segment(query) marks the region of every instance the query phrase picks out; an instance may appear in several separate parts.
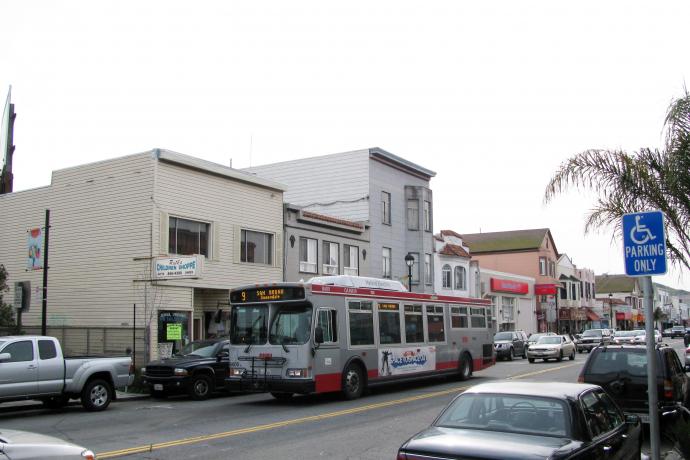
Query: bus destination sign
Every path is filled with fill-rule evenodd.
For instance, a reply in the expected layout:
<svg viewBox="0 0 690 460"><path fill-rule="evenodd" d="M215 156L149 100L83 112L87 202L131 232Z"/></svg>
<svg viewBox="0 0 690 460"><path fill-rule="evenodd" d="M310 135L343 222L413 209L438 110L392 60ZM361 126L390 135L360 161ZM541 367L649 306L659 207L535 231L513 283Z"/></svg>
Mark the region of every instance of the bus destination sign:
<svg viewBox="0 0 690 460"><path fill-rule="evenodd" d="M300 300L305 298L305 291L303 287L291 286L278 287L259 287L239 290L231 292L230 299L230 303L245 303L268 302L285 301Z"/></svg>

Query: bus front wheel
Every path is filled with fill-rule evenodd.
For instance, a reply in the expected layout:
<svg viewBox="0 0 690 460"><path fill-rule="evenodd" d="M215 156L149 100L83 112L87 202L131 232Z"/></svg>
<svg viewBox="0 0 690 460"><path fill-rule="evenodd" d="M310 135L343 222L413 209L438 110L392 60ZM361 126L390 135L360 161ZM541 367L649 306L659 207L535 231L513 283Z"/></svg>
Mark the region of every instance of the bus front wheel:
<svg viewBox="0 0 690 460"><path fill-rule="evenodd" d="M364 376L361 367L355 364L350 364L346 369L343 375L343 384L342 386L345 399L350 400L357 399L362 395L364 388Z"/></svg>

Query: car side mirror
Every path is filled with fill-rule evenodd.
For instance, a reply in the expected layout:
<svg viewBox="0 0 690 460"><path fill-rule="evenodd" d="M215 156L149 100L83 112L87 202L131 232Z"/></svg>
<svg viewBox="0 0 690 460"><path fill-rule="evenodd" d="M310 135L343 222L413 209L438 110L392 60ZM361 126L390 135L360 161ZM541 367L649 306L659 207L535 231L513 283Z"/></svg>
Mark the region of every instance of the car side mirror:
<svg viewBox="0 0 690 460"><path fill-rule="evenodd" d="M229 357L229 352L227 351L222 351L218 353L217 353L216 357L219 362L224 359L230 358Z"/></svg>
<svg viewBox="0 0 690 460"><path fill-rule="evenodd" d="M685 367L685 371L686 373L690 373L690 364L687 364ZM0 357L2 356L1 354Z"/></svg>
<svg viewBox="0 0 690 460"><path fill-rule="evenodd" d="M314 331L314 340L316 344L322 344L324 341L323 329L321 326L317 326Z"/></svg>
<svg viewBox="0 0 690 460"><path fill-rule="evenodd" d="M0 362L9 361L11 358L11 354L9 353L0 353Z"/></svg>

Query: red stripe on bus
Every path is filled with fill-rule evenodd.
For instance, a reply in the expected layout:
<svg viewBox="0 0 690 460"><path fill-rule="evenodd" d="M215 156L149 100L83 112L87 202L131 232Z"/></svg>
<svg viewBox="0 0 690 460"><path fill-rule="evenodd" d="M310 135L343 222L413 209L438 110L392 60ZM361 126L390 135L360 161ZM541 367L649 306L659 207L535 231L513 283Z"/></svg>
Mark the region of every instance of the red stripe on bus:
<svg viewBox="0 0 690 460"><path fill-rule="evenodd" d="M370 297L377 297L389 299L409 300L413 300L429 302L440 302L466 304L478 306L491 306L491 301L487 299L468 298L428 294L392 291L362 288L345 287L328 285L328 286L313 284L311 287L312 292L317 293L335 295L352 295Z"/></svg>
<svg viewBox="0 0 690 460"><path fill-rule="evenodd" d="M458 368L458 362L456 361L451 361L449 362L437 362L436 365L436 370L442 370L449 369Z"/></svg>
<svg viewBox="0 0 690 460"><path fill-rule="evenodd" d="M334 373L332 374L317 374L315 377L315 393L332 392L341 391L341 373Z"/></svg>
<svg viewBox="0 0 690 460"><path fill-rule="evenodd" d="M372 370L368 370L367 374L369 379L373 379L378 377L378 369L374 369Z"/></svg>

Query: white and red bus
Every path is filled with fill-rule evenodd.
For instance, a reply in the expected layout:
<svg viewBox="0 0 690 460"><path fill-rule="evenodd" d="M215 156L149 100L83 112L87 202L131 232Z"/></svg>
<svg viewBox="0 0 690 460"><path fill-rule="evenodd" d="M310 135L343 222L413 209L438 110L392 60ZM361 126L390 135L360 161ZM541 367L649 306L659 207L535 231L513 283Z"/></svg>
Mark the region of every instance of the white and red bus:
<svg viewBox="0 0 690 460"><path fill-rule="evenodd" d="M268 391L277 398L288 398L295 394L342 392L348 400L359 397L367 386L446 374L455 374L462 380L469 378L473 372L495 364L489 300L446 296L408 292L400 282L372 278L345 276L314 277L309 283L283 283L247 286L231 290L230 368L226 384L231 391Z"/></svg>

